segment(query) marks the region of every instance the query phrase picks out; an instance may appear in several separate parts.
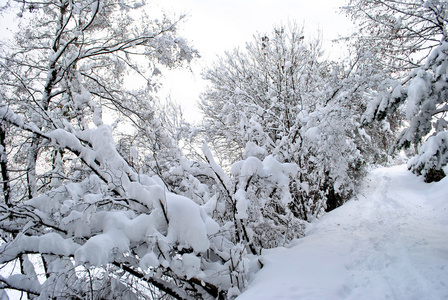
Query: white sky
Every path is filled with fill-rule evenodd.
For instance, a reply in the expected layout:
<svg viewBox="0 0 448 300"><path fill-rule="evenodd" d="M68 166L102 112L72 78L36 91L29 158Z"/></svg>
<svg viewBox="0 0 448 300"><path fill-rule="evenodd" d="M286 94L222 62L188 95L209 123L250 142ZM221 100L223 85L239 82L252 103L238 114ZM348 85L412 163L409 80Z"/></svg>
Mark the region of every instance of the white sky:
<svg viewBox="0 0 448 300"><path fill-rule="evenodd" d="M184 23L180 25L180 34L189 41L191 45L200 52L201 57L192 64L190 70L178 70L165 73L164 87L161 92L161 99L169 95L172 99L183 106L186 118L190 121L197 120L201 117L195 103L207 84L201 77L202 70L210 63L227 50L231 50L236 47L244 47L245 43L252 40L254 34L272 31L274 25L282 24L286 25L290 22L294 22L305 27L305 35L312 37L317 37L319 29L324 40L324 45L327 54L336 57L340 51L340 45L333 47L329 41L338 37L348 35L352 29L351 23L344 15L340 13L338 8L344 5L349 0L147 0L149 10L159 11L164 9L170 17L173 13L178 15L186 14L187 18ZM7 28L13 24L3 16L0 25L0 37L4 38L7 34ZM7 0L0 0L1 5Z"/></svg>
<svg viewBox="0 0 448 300"><path fill-rule="evenodd" d="M202 58L193 63L190 71L175 71L165 75L166 79L162 93L169 96L183 106L187 120L191 121L200 118L195 104L206 84L201 77L202 70L208 64L226 51L238 47L243 47L245 43L252 40L253 35L259 32L271 32L275 25L295 22L299 25L304 25L306 35L314 37L318 35L318 30L321 30L327 54L336 57L335 53L339 53L340 49L331 47L330 40L347 35L351 32L351 23L344 15L340 13L338 8L347 2L343 0L222 0L150 0L149 6L155 5L168 12L187 15L188 17L185 23L181 25L181 33L200 53Z"/></svg>

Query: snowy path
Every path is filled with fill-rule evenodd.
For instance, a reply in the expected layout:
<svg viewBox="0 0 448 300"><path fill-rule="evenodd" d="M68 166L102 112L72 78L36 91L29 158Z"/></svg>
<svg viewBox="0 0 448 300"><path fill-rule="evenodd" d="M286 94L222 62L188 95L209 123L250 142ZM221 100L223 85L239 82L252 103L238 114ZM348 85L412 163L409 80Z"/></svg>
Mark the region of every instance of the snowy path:
<svg viewBox="0 0 448 300"><path fill-rule="evenodd" d="M284 299L327 299L331 300L344 299L419 299L448 299L448 182L446 178L438 183L427 184L406 170L405 166L377 169L371 173L356 200L350 201L310 226L306 237L295 241L291 247L267 251L263 258L264 268L257 273L248 290L240 296L237 300Z"/></svg>

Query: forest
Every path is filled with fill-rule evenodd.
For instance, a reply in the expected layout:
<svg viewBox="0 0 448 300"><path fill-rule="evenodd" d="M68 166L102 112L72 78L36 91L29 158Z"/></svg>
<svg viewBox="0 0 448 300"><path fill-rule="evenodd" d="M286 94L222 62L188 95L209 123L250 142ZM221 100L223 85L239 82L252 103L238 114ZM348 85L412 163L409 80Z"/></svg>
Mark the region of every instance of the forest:
<svg viewBox="0 0 448 300"><path fill-rule="evenodd" d="M360 183L373 167L392 164L400 153L408 155L407 168L428 183L439 181L446 176L443 168L448 164L448 0L349 0L341 9L355 24L357 32L339 41L349 48L347 58L336 60L326 58L321 40L308 38L302 27L292 24L274 27L270 32L256 33L244 48L230 49L202 73L209 85L197 101L203 117L196 125L186 121L179 106L158 96L164 70L186 67L201 55L178 31L185 16L153 18L148 14L152 4L137 0L10 0L0 6L0 16L14 14L20 19L19 28L12 39L0 41L0 160L2 196L0 200L0 266L0 282L0 299L7 299L11 290L26 299L233 299L246 290L250 279L264 266L260 258L262 250L280 247L303 236L306 225L342 205L355 194ZM129 88L126 82L131 75L144 83L140 88Z"/></svg>

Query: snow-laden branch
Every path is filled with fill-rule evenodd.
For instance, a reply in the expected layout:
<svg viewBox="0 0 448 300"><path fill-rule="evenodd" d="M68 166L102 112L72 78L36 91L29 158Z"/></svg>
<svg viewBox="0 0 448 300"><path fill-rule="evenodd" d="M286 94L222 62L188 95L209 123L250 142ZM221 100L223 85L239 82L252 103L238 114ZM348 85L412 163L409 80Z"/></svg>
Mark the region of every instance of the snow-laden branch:
<svg viewBox="0 0 448 300"><path fill-rule="evenodd" d="M153 285L162 291L168 294L176 299L185 300L193 300L193 298L187 295L186 292L181 289L175 285L165 281L159 279L154 277L149 277L144 274L137 271L123 264L114 261L114 265L118 267L123 269L123 270L137 278L144 280Z"/></svg>
<svg viewBox="0 0 448 300"><path fill-rule="evenodd" d="M13 242L4 244L0 246L0 265L11 261L17 258L22 254L34 254L38 253L43 254L61 255L66 257L73 256L75 252L81 245L75 243L70 239L65 239L56 233L49 233L41 236L28 236L21 234L17 235Z"/></svg>
<svg viewBox="0 0 448 300"><path fill-rule="evenodd" d="M15 274L6 278L0 275L0 289L11 289L24 292L29 293L33 295L40 295L42 288L39 282L35 278L31 278L25 275L21 274Z"/></svg>
<svg viewBox="0 0 448 300"><path fill-rule="evenodd" d="M212 153L210 149L206 143L204 142L202 147L202 151L207 161L221 183L222 185L228 193L231 199L231 182L229 178L225 173L221 167L216 163Z"/></svg>

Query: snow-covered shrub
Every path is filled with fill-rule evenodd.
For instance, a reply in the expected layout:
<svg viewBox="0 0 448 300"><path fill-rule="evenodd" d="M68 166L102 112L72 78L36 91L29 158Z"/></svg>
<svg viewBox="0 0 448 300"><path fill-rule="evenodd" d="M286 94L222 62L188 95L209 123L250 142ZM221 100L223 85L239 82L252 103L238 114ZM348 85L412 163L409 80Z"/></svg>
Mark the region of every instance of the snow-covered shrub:
<svg viewBox="0 0 448 300"><path fill-rule="evenodd" d="M218 286L225 287L228 291L228 296L237 295L246 287L252 273L258 270L261 266L257 258L263 249L281 246L304 234L305 222L295 217L290 208L293 199L290 193L290 186L293 182L299 166L292 163L281 163L263 149L252 143L248 143L245 149L243 159L233 164L228 174L217 164L208 146L204 144L202 149L209 168L202 172L207 175L210 199L204 204L204 208L220 226L220 231L211 238L211 255L224 263L225 268L221 272L223 282Z"/></svg>
<svg viewBox="0 0 448 300"><path fill-rule="evenodd" d="M240 220L246 226L251 243L258 249L275 247L286 243L292 239L297 237L303 234L304 223L296 218L289 209L289 205L293 200L290 190L290 186L298 171L298 165L291 163L281 163L275 159L272 155L263 155L263 149L249 142L244 153L244 159L233 164L230 172L234 188L233 201L234 210L236 208L235 218Z"/></svg>
<svg viewBox="0 0 448 300"><path fill-rule="evenodd" d="M330 105L325 107L318 106L315 111L306 116L306 125L303 129L302 134L303 139L302 146L295 159L302 162L301 167L301 174L303 174L298 182L297 203L302 206L301 213L306 213L305 219L309 220L319 215L322 210L331 210L343 204L344 200L351 197L355 189L357 181L364 176L366 161L358 148L360 144L356 139L360 141L364 138L359 135L355 121L348 113L349 112L340 107Z"/></svg>

